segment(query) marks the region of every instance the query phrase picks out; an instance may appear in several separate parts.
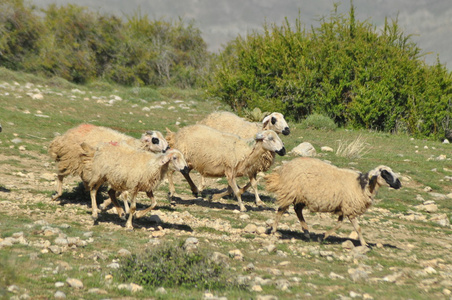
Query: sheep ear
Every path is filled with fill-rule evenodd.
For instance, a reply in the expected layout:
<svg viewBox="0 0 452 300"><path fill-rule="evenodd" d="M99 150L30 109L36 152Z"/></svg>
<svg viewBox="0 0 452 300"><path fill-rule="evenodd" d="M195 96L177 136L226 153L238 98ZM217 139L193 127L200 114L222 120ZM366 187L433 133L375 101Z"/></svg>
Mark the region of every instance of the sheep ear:
<svg viewBox="0 0 452 300"><path fill-rule="evenodd" d="M269 115L265 117L262 122L263 124L263 128L266 128L268 124L271 120L271 116Z"/></svg>
<svg viewBox="0 0 452 300"><path fill-rule="evenodd" d="M264 136L262 132L260 132L256 134L255 139L256 140L263 140L264 138Z"/></svg>
<svg viewBox="0 0 452 300"><path fill-rule="evenodd" d="M164 155L163 155L160 161L160 165L164 165L168 163L173 155L172 153L168 153Z"/></svg>

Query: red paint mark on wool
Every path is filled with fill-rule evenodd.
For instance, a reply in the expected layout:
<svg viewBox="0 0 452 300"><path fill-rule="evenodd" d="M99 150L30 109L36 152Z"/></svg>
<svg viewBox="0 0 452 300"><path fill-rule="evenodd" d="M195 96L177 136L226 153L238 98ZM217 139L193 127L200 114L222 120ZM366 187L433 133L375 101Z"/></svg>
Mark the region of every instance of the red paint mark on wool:
<svg viewBox="0 0 452 300"><path fill-rule="evenodd" d="M82 124L77 128L77 132L83 136L85 135L94 129L97 126L90 124Z"/></svg>
<svg viewBox="0 0 452 300"><path fill-rule="evenodd" d="M117 146L120 144L116 141L110 141L109 144L113 146Z"/></svg>

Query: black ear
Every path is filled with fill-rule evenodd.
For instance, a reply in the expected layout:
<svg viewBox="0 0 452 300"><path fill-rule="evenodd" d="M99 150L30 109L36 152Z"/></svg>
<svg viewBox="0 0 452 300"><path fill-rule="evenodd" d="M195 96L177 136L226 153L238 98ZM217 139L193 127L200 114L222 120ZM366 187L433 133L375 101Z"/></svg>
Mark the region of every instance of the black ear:
<svg viewBox="0 0 452 300"><path fill-rule="evenodd" d="M381 173L382 178L390 185L390 187L397 189L401 187L401 184L398 178L394 178L391 173L385 170L382 170Z"/></svg>
<svg viewBox="0 0 452 300"><path fill-rule="evenodd" d="M274 125L277 121L275 117L272 117L271 119L271 123Z"/></svg>

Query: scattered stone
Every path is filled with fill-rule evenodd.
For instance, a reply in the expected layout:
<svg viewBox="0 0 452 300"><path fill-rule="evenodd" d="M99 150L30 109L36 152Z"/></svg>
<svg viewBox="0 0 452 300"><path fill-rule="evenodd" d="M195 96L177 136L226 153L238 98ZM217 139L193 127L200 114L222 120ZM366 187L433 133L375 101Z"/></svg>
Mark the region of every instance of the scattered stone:
<svg viewBox="0 0 452 300"><path fill-rule="evenodd" d="M298 156L307 157L312 157L316 156L316 151L314 147L308 142L303 142L291 150L290 153Z"/></svg>
<svg viewBox="0 0 452 300"><path fill-rule="evenodd" d="M66 294L64 292L60 291L56 291L54 295L54 298L57 299L66 299Z"/></svg>
<svg viewBox="0 0 452 300"><path fill-rule="evenodd" d="M241 220L246 220L250 219L250 216L247 214L241 214L239 218Z"/></svg>
<svg viewBox="0 0 452 300"><path fill-rule="evenodd" d="M55 285L56 288L59 288L64 286L66 284L63 282L56 282Z"/></svg>
<svg viewBox="0 0 452 300"><path fill-rule="evenodd" d="M264 249L267 250L268 253L271 253L276 252L276 246L274 244L270 244L266 246L265 245Z"/></svg>
<svg viewBox="0 0 452 300"><path fill-rule="evenodd" d="M93 294L101 295L105 295L109 293L105 290L97 288L92 288L88 290L88 293Z"/></svg>
<svg viewBox="0 0 452 300"><path fill-rule="evenodd" d="M233 250L229 251L229 257L230 257L236 260L243 260L243 256L242 252L238 249Z"/></svg>
<svg viewBox="0 0 452 300"><path fill-rule="evenodd" d="M199 240L197 238L191 237L189 238L187 238L184 244L184 249L188 251L192 251L197 249L197 244L198 246Z"/></svg>
<svg viewBox="0 0 452 300"><path fill-rule="evenodd" d="M140 291L144 288L143 287L139 285L132 283L128 284L122 284L118 285L118 289L124 289L132 292L133 293Z"/></svg>
<svg viewBox="0 0 452 300"><path fill-rule="evenodd" d="M56 254L61 254L62 252L62 251L61 247L60 247L56 245L52 245L47 248L53 253Z"/></svg>
<svg viewBox="0 0 452 300"><path fill-rule="evenodd" d="M284 291L287 291L290 287L290 282L288 280L284 279L281 279L277 280L275 284L277 289Z"/></svg>
<svg viewBox="0 0 452 300"><path fill-rule="evenodd" d="M255 233L257 230L257 226L253 224L249 224L244 228L244 232L249 233Z"/></svg>
<svg viewBox="0 0 452 300"><path fill-rule="evenodd" d="M394 283L404 274L401 273L393 273L395 274L388 275L383 278L383 280L387 282Z"/></svg>
<svg viewBox="0 0 452 300"><path fill-rule="evenodd" d="M273 295L258 295L256 299L257 300L278 300L278 297Z"/></svg>
<svg viewBox="0 0 452 300"><path fill-rule="evenodd" d="M132 254L129 250L122 248L124 249L120 249L118 252L118 255L121 257L128 257L132 255Z"/></svg>
<svg viewBox="0 0 452 300"><path fill-rule="evenodd" d="M221 253L217 252L213 252L211 259L214 262L218 264L223 263L227 264L229 257Z"/></svg>
<svg viewBox="0 0 452 300"><path fill-rule="evenodd" d="M167 294L167 292L165 288L163 287L159 287L156 291L157 294Z"/></svg>
<svg viewBox="0 0 452 300"><path fill-rule="evenodd" d="M348 240L342 243L342 247L345 249L353 249L355 247L352 241Z"/></svg>
<svg viewBox="0 0 452 300"><path fill-rule="evenodd" d="M82 281L79 280L74 278L67 278L66 282L68 285L70 287L78 289L82 289L84 286L82 282Z"/></svg>
<svg viewBox="0 0 452 300"><path fill-rule="evenodd" d="M262 292L263 290L261 286L259 285L254 285L251 287L251 291L258 292Z"/></svg>
<svg viewBox="0 0 452 300"><path fill-rule="evenodd" d="M120 267L119 263L115 262L112 263L106 266L109 268L115 269L119 269Z"/></svg>
<svg viewBox="0 0 452 300"><path fill-rule="evenodd" d="M431 221L445 227L450 226L450 221L447 215L447 214L443 213L445 214L436 214L431 216L430 221Z"/></svg>
<svg viewBox="0 0 452 300"><path fill-rule="evenodd" d="M334 279L344 279L344 276L342 276L333 272L332 271L329 275L329 278Z"/></svg>
<svg viewBox="0 0 452 300"><path fill-rule="evenodd" d="M365 281L368 279L368 275L366 271L365 271L360 268L355 268L357 269L352 268L348 270L348 272L352 280L355 282L363 280Z"/></svg>

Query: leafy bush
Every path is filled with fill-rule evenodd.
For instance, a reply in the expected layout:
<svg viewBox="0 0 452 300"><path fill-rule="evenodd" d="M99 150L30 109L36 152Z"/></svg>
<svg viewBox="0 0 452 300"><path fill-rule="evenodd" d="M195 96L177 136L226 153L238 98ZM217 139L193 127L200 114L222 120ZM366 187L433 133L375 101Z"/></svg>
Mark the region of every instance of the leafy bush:
<svg viewBox="0 0 452 300"><path fill-rule="evenodd" d="M332 119L328 117L321 114L313 113L315 114L310 115L304 120L301 123L301 128L305 128L317 129L321 130L332 131L336 130L337 126Z"/></svg>
<svg viewBox="0 0 452 300"><path fill-rule="evenodd" d="M257 107L269 111L281 111L287 118L299 121L316 112L330 116L337 125L393 132L402 129L413 135L435 137L444 135L445 130L451 128L452 76L439 61L435 66L427 66L422 60L421 50L401 31L396 20L386 22L381 32L377 32L373 25L355 20L353 4L347 17L339 13L336 8L330 16L321 19L319 27L306 30L298 18L293 25L287 21L280 26L265 24L261 33L255 32L231 41L219 55L214 74L207 85L211 95L219 98L240 114L243 110Z"/></svg>
<svg viewBox="0 0 452 300"><path fill-rule="evenodd" d="M150 250L146 253L142 255L134 255L123 260L116 276L125 282L133 282L144 286L155 287L171 287L180 286L188 288L209 289L224 289L236 285L230 278L230 274L227 273L224 265L218 264L210 260L211 255L197 251L186 251L181 244L177 245L167 243L163 243Z"/></svg>

